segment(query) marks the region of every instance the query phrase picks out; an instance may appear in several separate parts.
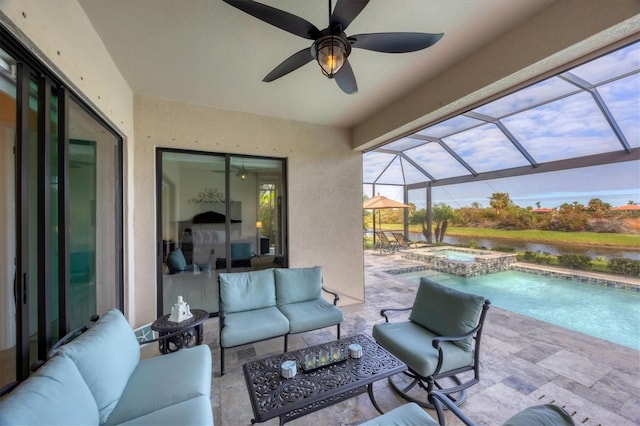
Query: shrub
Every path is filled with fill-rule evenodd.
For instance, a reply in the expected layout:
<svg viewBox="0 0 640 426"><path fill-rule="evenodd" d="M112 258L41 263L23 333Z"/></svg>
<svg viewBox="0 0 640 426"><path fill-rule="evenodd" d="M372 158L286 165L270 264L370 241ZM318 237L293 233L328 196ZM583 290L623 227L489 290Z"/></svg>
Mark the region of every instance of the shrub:
<svg viewBox="0 0 640 426"><path fill-rule="evenodd" d="M614 273L621 274L627 276L636 277L640 277L640 261L626 258L613 258L609 260L608 270Z"/></svg>
<svg viewBox="0 0 640 426"><path fill-rule="evenodd" d="M511 253L515 252L515 248L506 246L496 246L498 247L493 247L491 250L500 252Z"/></svg>
<svg viewBox="0 0 640 426"><path fill-rule="evenodd" d="M587 222L586 230L589 231L603 233L625 233L626 229L625 226L624 221L620 220L622 218L615 218L611 219L592 219Z"/></svg>
<svg viewBox="0 0 640 426"><path fill-rule="evenodd" d="M577 269L584 270L589 268L591 263L591 259L589 256L573 254L567 254L563 255L558 255L558 263L563 266L568 267L572 269Z"/></svg>
<svg viewBox="0 0 640 426"><path fill-rule="evenodd" d="M543 264L552 264L555 258L555 257L547 253L525 251L523 255L518 255L518 260L532 263Z"/></svg>

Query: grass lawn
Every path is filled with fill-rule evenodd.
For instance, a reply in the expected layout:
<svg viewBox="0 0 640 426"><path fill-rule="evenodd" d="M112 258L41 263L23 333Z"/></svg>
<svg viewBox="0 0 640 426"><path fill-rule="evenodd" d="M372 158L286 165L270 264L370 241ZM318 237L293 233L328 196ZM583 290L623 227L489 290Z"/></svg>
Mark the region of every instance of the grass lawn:
<svg viewBox="0 0 640 426"><path fill-rule="evenodd" d="M485 228L461 227L450 227L447 228L446 235L485 238L497 238L518 240L545 243L543 242L579 245L621 247L626 247L640 250L640 234L597 233L593 232L569 232L537 230L504 230ZM400 224L384 224L384 230L402 231L404 225ZM410 226L410 232L421 233L421 226Z"/></svg>

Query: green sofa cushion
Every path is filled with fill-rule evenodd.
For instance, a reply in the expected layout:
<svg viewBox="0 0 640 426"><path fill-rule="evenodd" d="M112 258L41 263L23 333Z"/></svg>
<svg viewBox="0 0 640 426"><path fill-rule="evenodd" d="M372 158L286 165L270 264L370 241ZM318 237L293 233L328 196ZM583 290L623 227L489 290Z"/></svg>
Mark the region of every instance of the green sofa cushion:
<svg viewBox="0 0 640 426"><path fill-rule="evenodd" d="M97 321L95 325L72 341L54 351L53 355L60 353L69 357L76 365L92 393L100 411L100 422L105 423L116 405L131 375L138 364L140 353L139 344L132 329L121 312L116 309L111 309Z"/></svg>
<svg viewBox="0 0 640 426"><path fill-rule="evenodd" d="M286 316L289 321L289 329L290 333L298 333L322 328L340 324L344 319L342 310L322 298L309 301L291 304L281 305L277 308Z"/></svg>
<svg viewBox="0 0 640 426"><path fill-rule="evenodd" d="M411 402L402 405L386 413L361 424L360 426L437 426L440 424L437 422L419 406L415 403Z"/></svg>
<svg viewBox="0 0 640 426"><path fill-rule="evenodd" d="M410 316L410 320L417 323L442 336L459 336L467 333L477 326L480 314L485 301L484 297L455 290L439 284L422 276ZM471 338L453 342L464 350L470 351L472 347Z"/></svg>
<svg viewBox="0 0 640 426"><path fill-rule="evenodd" d="M275 269L276 294L278 306L293 303L303 302L320 298L322 290L322 268L317 266L306 268L283 268Z"/></svg>
<svg viewBox="0 0 640 426"><path fill-rule="evenodd" d="M551 404L545 404L529 407L516 414L506 421L503 426L537 426L554 425L558 426L565 425L574 425L574 422L569 414L559 406Z"/></svg>
<svg viewBox="0 0 640 426"><path fill-rule="evenodd" d="M50 359L30 377L15 389L0 402L0 425L96 425L100 423L98 408L91 392L72 360L65 356L60 355Z"/></svg>
<svg viewBox="0 0 640 426"><path fill-rule="evenodd" d="M182 350L161 356L156 356L141 360L132 375L125 390L110 416L105 426L120 424L136 418L149 415L166 407L201 396L209 398L211 390L212 357L210 348L206 345L201 345ZM160 392L149 391L149 385L154 383L161 383L165 384Z"/></svg>
<svg viewBox="0 0 640 426"><path fill-rule="evenodd" d="M266 270L237 273L219 273L220 293L220 303L225 313L232 313L259 309L276 305L276 299L275 282L273 269L264 269Z"/></svg>
<svg viewBox="0 0 640 426"><path fill-rule="evenodd" d="M376 342L394 355L423 377L431 376L437 367L438 357L438 352L432 345L432 341L437 335L430 332L420 325L409 321L393 323L379 323L374 325L372 335ZM441 346L444 353L444 359L441 371L448 371L458 368L468 366L473 362L473 351L466 351L451 342L443 342Z"/></svg>
<svg viewBox="0 0 640 426"><path fill-rule="evenodd" d="M289 323L286 317L274 306L270 307L248 311L238 312L226 315L224 320L226 325L222 328L220 342L222 347L232 347L267 339L285 335L289 330Z"/></svg>
<svg viewBox="0 0 640 426"><path fill-rule="evenodd" d="M195 425L208 425L213 426L214 422L210 399L205 396L199 396L194 398L181 402L158 409L158 410L122 423L121 426L147 426L151 425L156 426Z"/></svg>

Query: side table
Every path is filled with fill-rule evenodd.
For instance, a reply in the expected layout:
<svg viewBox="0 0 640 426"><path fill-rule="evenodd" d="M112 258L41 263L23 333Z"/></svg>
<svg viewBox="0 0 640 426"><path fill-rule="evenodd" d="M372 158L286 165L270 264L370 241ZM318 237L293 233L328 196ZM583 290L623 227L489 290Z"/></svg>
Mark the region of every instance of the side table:
<svg viewBox="0 0 640 426"><path fill-rule="evenodd" d="M150 328L159 333L159 350L161 354L165 354L177 351L183 348L191 347L202 344L203 340L203 324L209 317L208 311L197 309L192 309L191 312L193 316L186 320L179 322L172 322L168 320L170 315L166 315L159 318L152 323ZM162 338L168 335L173 335L165 339Z"/></svg>

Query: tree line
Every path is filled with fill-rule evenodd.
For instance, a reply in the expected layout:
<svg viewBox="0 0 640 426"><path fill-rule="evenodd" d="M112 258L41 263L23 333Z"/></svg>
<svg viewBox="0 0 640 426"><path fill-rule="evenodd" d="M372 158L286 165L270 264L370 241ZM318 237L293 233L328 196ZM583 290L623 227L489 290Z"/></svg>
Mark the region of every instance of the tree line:
<svg viewBox="0 0 640 426"><path fill-rule="evenodd" d="M432 205L432 222L435 242L442 242L448 226L456 226L516 230L532 229L575 232L583 231L617 233L626 233L637 232L628 218L640 216L639 212L614 212L611 205L597 198L592 198L586 206L578 202L564 203L554 209L540 209L540 202L536 203L538 210L531 207L520 207L513 202L508 193L496 192L489 197L489 207L483 207L476 201L469 207L454 208L442 202ZM422 232L427 238L427 209L417 209L415 204L409 203L409 223L413 225L421 225ZM403 223L403 209L384 209L379 212L381 223ZM629 205L635 204L632 200Z"/></svg>

